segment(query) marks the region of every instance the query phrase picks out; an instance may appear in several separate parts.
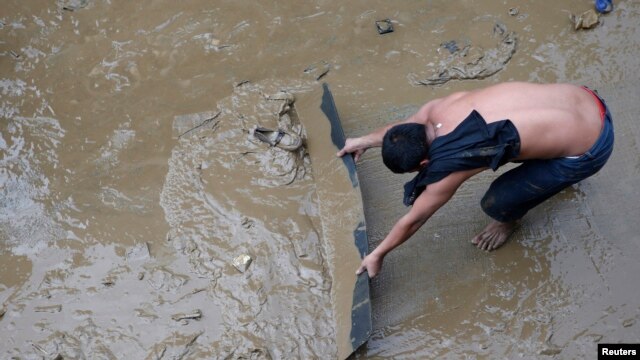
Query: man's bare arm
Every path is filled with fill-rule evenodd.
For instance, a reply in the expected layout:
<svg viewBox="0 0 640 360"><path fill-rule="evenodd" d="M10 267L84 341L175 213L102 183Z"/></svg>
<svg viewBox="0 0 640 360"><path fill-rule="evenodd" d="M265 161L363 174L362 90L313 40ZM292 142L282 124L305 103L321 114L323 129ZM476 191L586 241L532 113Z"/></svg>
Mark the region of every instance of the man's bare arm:
<svg viewBox="0 0 640 360"><path fill-rule="evenodd" d="M370 277L375 277L380 270L384 256L407 240L442 206L449 201L460 185L469 178L485 169L481 168L453 173L436 183L428 185L421 195L416 200L413 206L409 212L398 220L384 240L368 255L363 260L361 265L355 274L359 274L366 270Z"/></svg>

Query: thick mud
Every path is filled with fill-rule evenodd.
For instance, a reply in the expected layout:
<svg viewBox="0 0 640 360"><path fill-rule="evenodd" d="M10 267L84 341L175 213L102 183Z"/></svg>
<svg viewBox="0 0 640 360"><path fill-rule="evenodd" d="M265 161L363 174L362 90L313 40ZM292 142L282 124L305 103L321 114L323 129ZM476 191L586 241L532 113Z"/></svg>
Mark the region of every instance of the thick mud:
<svg viewBox="0 0 640 360"><path fill-rule="evenodd" d="M356 358L523 357L591 357L595 342L638 341L639 295L628 274L637 274L638 233L630 214L637 214L638 136L631 98L638 88L614 86L637 78L640 3L620 0L594 29L575 31L568 14L580 14L592 7L592 1L522 2L469 1L255 2L77 0L41 1L6 1L0 9L0 334L0 357L28 359L93 358L333 358L337 352L330 291L338 279L330 277L331 257L324 248L313 172L306 151L287 152L256 141L248 133L253 126L286 127L307 136L284 101L267 98L283 91L305 95L321 81L330 82L348 136L357 136L409 112L432 97L507 80L566 81L602 88L612 98L618 138L617 156L598 178L567 191L532 214L507 247L487 256L466 243L485 221L476 205L489 179L484 176L470 184L407 245L388 257L382 275L371 284L375 333ZM376 245L405 210L399 201L403 178L386 173L376 151L370 151L358 166L371 245ZM373 22L390 18L395 32L379 36ZM246 255L252 259L244 273L233 266L235 258ZM353 282L353 271L342 274Z"/></svg>
<svg viewBox="0 0 640 360"><path fill-rule="evenodd" d="M310 164L304 147L291 151L270 146L250 136L250 130L258 126L284 129L305 138L304 130L298 120L294 105L273 82L265 86L248 83L237 87L233 96L218 102L218 112L212 115L175 117L174 127L183 126L184 119L205 119L192 130L179 131L180 142L172 151L168 170L160 199L170 230L167 240L190 264L191 272L204 279L211 292L211 299L203 304L219 322L219 337L209 351L221 357L239 357L249 354L280 358L322 358L324 353L336 357L335 333L330 295L331 283L323 250L322 237L315 184L310 173ZM238 256L248 257L252 262L241 261L230 267Z"/></svg>

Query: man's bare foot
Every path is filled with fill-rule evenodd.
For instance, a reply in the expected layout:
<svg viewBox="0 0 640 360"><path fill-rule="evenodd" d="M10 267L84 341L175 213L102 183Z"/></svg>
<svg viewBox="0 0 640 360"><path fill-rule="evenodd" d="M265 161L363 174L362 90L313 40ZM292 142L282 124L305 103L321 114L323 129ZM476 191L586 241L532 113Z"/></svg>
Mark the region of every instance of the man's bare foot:
<svg viewBox="0 0 640 360"><path fill-rule="evenodd" d="M494 221L489 224L486 227L481 233L474 237L471 241L474 244L480 249L488 251L496 249L502 245L518 226L516 221L504 223L502 222Z"/></svg>

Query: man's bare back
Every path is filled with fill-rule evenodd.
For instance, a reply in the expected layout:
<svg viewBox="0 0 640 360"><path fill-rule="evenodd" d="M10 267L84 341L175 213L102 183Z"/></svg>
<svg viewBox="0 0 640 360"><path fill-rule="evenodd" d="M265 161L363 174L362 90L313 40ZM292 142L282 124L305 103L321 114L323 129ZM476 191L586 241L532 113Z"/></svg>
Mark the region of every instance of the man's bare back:
<svg viewBox="0 0 640 360"><path fill-rule="evenodd" d="M591 94L580 87L568 84L536 84L515 82L495 85L490 87L468 92L458 92L443 98L430 101L417 113L414 121L424 123L435 137L444 135L452 131L474 110L478 111L484 118L487 123L508 119L512 121L517 128L521 141L520 155L517 160L564 157L583 154L594 142L599 134L602 124L598 107ZM438 123L442 124L440 128L435 127Z"/></svg>

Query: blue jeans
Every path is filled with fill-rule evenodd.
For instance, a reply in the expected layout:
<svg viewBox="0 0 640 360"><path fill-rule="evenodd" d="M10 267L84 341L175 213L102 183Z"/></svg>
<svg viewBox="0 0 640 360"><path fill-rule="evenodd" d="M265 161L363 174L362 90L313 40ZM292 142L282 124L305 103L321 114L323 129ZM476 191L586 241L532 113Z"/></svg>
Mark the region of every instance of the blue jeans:
<svg viewBox="0 0 640 360"><path fill-rule="evenodd" d="M531 209L567 187L572 185L598 172L605 164L613 151L614 135L611 115L604 101L600 98L606 110L604 124L600 134L594 145L585 153L578 157L537 160L526 160L519 166L504 173L493 182L481 201L482 210L492 218L501 222L508 222L520 219Z"/></svg>

